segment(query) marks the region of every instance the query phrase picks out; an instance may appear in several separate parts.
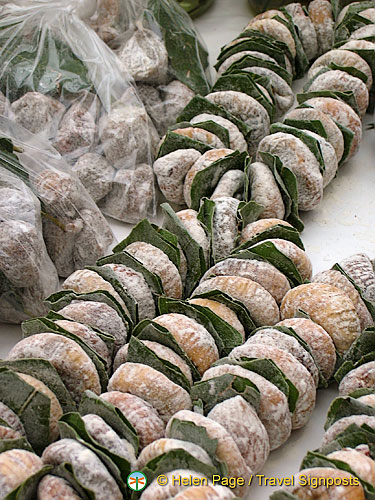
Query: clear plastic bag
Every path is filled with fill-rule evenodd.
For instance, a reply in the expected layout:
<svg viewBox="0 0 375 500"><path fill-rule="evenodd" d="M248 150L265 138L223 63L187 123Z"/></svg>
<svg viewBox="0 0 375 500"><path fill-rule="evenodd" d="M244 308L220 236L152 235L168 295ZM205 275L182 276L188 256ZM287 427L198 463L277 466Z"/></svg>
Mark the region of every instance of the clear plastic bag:
<svg viewBox="0 0 375 500"><path fill-rule="evenodd" d="M32 2L20 1L2 6L0 22L0 89L3 94L0 103L4 113L15 122L41 138L50 140L53 145L75 169L77 175L105 214L126 222L135 222L147 216L153 216L155 212L154 180L151 166L152 150L156 147L159 137L137 93L130 76L124 71L116 55L77 14L86 15L93 12L90 2L62 1L41 1ZM137 186L141 181L143 188L138 196Z"/></svg>
<svg viewBox="0 0 375 500"><path fill-rule="evenodd" d="M10 139L15 147L17 158L22 168L21 175L25 173L31 188L42 204L42 211L43 233L48 252L57 269L59 276L67 277L75 270L88 265L94 265L97 259L106 254L114 241L112 232L107 222L77 177L72 172L70 167L57 151L46 141L41 139L38 135L32 134L22 127L4 116L0 116L0 137Z"/></svg>
<svg viewBox="0 0 375 500"><path fill-rule="evenodd" d="M98 8L89 21L98 34L117 54L124 70L128 71L136 82L139 94L160 135L164 134L168 126L174 123L180 112L196 93L203 95L209 93L210 83L208 64L208 54L194 27L193 23L185 11L173 0L98 0Z"/></svg>
<svg viewBox="0 0 375 500"><path fill-rule="evenodd" d="M45 314L49 308L43 303L45 296L58 290L59 284L57 272L47 252L42 233L41 207L39 201L22 179L3 166L3 154L9 157L9 153L4 152L2 147L0 153L0 322L19 323L31 317Z"/></svg>

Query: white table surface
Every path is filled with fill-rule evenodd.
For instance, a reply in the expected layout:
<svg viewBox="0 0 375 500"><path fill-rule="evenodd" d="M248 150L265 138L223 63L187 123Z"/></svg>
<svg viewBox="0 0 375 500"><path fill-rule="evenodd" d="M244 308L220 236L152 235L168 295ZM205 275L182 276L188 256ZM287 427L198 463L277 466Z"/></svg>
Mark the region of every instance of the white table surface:
<svg viewBox="0 0 375 500"><path fill-rule="evenodd" d="M374 228L375 210L374 205L375 183L375 131L366 129L366 125L372 122L372 117L366 116L364 120L364 131L362 144L359 153L342 167L337 176L325 191L323 201L315 211L301 215L306 227L302 235L307 252L313 263L314 273L330 268L334 263L353 253L365 252L373 258L375 254L375 232ZM294 432L285 445L271 453L266 465L261 473L268 477L285 478L298 471L300 463L306 451L314 449L319 446L323 432L323 426L329 404L337 394L336 387L318 391L316 408L308 424L302 429ZM221 46L235 38L247 23L252 16L246 0L216 0L214 6L196 21L196 25L209 50L211 63L215 62ZM16 326L0 324L0 356L4 357L12 346L21 338L20 328ZM253 482L247 500L267 500L271 492L278 488L257 485ZM128 234L131 226L110 220L115 235L119 241ZM301 89L301 81L294 85L295 90Z"/></svg>

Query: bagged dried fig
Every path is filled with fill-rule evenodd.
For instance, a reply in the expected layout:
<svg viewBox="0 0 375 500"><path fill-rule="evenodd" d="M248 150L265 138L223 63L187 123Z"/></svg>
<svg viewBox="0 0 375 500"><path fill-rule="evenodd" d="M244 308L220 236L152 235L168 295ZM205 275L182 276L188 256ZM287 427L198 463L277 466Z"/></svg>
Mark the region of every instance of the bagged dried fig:
<svg viewBox="0 0 375 500"><path fill-rule="evenodd" d="M0 321L18 323L31 317L45 313L47 309L43 302L45 295L57 290L59 284L56 270L47 252L46 246L43 240L40 202L22 180L8 170L9 164L15 161L14 156L0 148Z"/></svg>

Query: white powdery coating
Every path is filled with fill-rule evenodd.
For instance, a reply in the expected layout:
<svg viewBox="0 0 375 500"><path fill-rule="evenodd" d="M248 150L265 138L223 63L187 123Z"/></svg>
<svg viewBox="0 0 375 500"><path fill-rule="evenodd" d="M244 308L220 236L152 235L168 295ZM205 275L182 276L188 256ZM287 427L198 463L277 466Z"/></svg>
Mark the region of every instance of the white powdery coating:
<svg viewBox="0 0 375 500"><path fill-rule="evenodd" d="M344 44L339 48L342 50L375 50L375 43L371 42L367 40L350 40Z"/></svg>
<svg viewBox="0 0 375 500"><path fill-rule="evenodd" d="M154 322L168 329L172 335L197 368L200 374L203 374L213 363L219 359L219 353L217 347L213 338L207 330L198 322L184 315L175 313L168 313L155 318Z"/></svg>
<svg viewBox="0 0 375 500"><path fill-rule="evenodd" d="M359 401L365 404L374 408L375 408L375 394L368 394L357 398L357 401Z"/></svg>
<svg viewBox="0 0 375 500"><path fill-rule="evenodd" d="M213 367L206 371L202 378L203 381L215 378L224 374L233 374L249 380L256 385L260 392L260 406L258 410L258 415L268 434L270 447L271 451L282 445L289 437L291 433L291 419L287 397L273 384L259 374L238 366L229 364Z"/></svg>
<svg viewBox="0 0 375 500"><path fill-rule="evenodd" d="M155 33L151 30L138 27L132 36L119 48L118 55L120 61L125 72L129 72L135 81L140 81L157 84L161 84L166 83L168 76L168 53L162 39Z"/></svg>
<svg viewBox="0 0 375 500"><path fill-rule="evenodd" d="M165 429L165 425L152 405L140 398L134 395L117 391L110 391L100 395L101 399L113 405L120 410L136 431L139 438L139 443L141 449L157 439L164 437Z"/></svg>
<svg viewBox="0 0 375 500"><path fill-rule="evenodd" d="M16 122L34 134L43 133L49 138L53 136L60 120L66 109L64 105L57 100L49 96L36 92L28 92L16 101L11 104L10 109L10 117Z"/></svg>
<svg viewBox="0 0 375 500"><path fill-rule="evenodd" d="M154 201L154 177L152 169L147 163L140 163L131 168L122 168L116 171L111 190L104 200L100 204L101 208L106 215L109 215L124 222L132 223L136 223L147 215L152 209Z"/></svg>
<svg viewBox="0 0 375 500"><path fill-rule="evenodd" d="M365 424L375 430L375 417L366 415L352 415L347 417L341 418L328 428L323 437L322 444L321 446L323 447L327 445L335 439L337 435L341 433L348 427L353 424L354 424L360 427Z"/></svg>
<svg viewBox="0 0 375 500"><path fill-rule="evenodd" d="M304 142L293 135L282 132L277 133L266 136L259 144L257 156L257 160L261 161L260 152L267 152L279 157L285 167L289 168L296 176L298 193L299 208L304 211L313 210L320 202L323 196L323 180L318 162L314 155Z"/></svg>
<svg viewBox="0 0 375 500"><path fill-rule="evenodd" d="M69 304L60 310L58 313L69 319L86 324L103 332L113 336L115 340L114 346L116 351L126 342L127 336L127 329L117 311L105 303L93 301L74 300Z"/></svg>
<svg viewBox="0 0 375 500"><path fill-rule="evenodd" d="M115 167L120 168L124 166L124 162L130 158L134 159L135 154L138 162L144 161L149 149L149 135L147 131L149 127L149 118L143 106L137 106L120 102L116 103L108 114L102 116L99 122L99 134L107 160Z"/></svg>
<svg viewBox="0 0 375 500"><path fill-rule="evenodd" d="M284 226L292 228L293 226L287 222L278 218L268 218L266 219L260 219L251 223L247 224L242 231L240 240L242 244L243 243L250 240L259 234L266 230L278 225Z"/></svg>
<svg viewBox="0 0 375 500"><path fill-rule="evenodd" d="M327 283L340 289L349 296L355 308L361 324L361 330L374 325L374 322L370 313L357 290L354 286L341 272L334 270L327 270L315 275L312 280L314 282Z"/></svg>
<svg viewBox="0 0 375 500"><path fill-rule="evenodd" d="M214 300L201 298L194 299L189 299L188 302L194 304L209 308L213 312L218 316L229 324L234 328L241 334L243 341L245 340L245 332L244 328L242 324L239 320L236 313L231 309L227 306L221 303Z"/></svg>
<svg viewBox="0 0 375 500"><path fill-rule="evenodd" d="M369 20L374 24L375 22L375 8L369 8L362 10L359 14L360 16L365 18Z"/></svg>
<svg viewBox="0 0 375 500"><path fill-rule="evenodd" d="M308 108L297 108L290 111L285 117L285 119L302 120L317 120L321 122L327 135L327 139L330 144L334 147L336 154L337 160L340 161L344 152L344 141L342 133L336 124L330 116L323 112L317 109L306 107ZM375 43L374 46L375 49Z"/></svg>
<svg viewBox="0 0 375 500"><path fill-rule="evenodd" d="M104 359L107 365L108 370L111 364L111 356L109 352L108 348L104 341L90 328L83 324L76 322L68 320L54 320L55 324L80 338L92 349L100 356Z"/></svg>
<svg viewBox="0 0 375 500"><path fill-rule="evenodd" d="M214 134L204 129L197 127L188 127L186 128L174 129L173 133L184 136L188 137L191 139L201 142L210 146L216 149L225 147L220 139Z"/></svg>
<svg viewBox="0 0 375 500"><path fill-rule="evenodd" d="M174 419L182 421L192 422L199 427L203 427L207 432L209 438L218 440L215 454L218 460L227 464L228 468L228 477L244 477L245 481L244 486L237 486L233 491L241 496L244 495L247 489L247 484L252 473L251 469L240 452L239 448L234 439L228 431L222 425L215 421L200 414L190 411L181 411L176 413L168 424L166 430L166 436L168 437Z"/></svg>
<svg viewBox="0 0 375 500"><path fill-rule="evenodd" d="M170 438L162 438L152 443L142 450L137 460L137 465L136 463L137 470L141 470L152 460L173 450L183 450L185 451L199 461L212 466L212 462L209 456L205 450L196 444L186 441Z"/></svg>
<svg viewBox="0 0 375 500"><path fill-rule="evenodd" d="M335 150L328 140L324 138L316 133L308 130L304 130L305 134L310 136L316 139L319 144L320 151L322 156L325 169L323 173L323 188L327 187L328 184L332 181L336 174L338 167L338 162Z"/></svg>
<svg viewBox="0 0 375 500"><path fill-rule="evenodd" d="M273 325L279 321L279 309L276 302L270 293L265 288L254 281L236 276L218 276L201 283L194 291L194 296L213 290L219 290L227 294L243 303L249 311L252 318L256 326Z"/></svg>
<svg viewBox="0 0 375 500"><path fill-rule="evenodd" d="M276 110L276 117L281 117L290 109L294 102L295 98L293 91L287 82L273 70L259 66L252 66L250 67L246 67L241 71L248 71L259 75L268 77L272 86L273 94L275 100Z"/></svg>
<svg viewBox="0 0 375 500"><path fill-rule="evenodd" d="M234 123L227 119L221 116L207 113L203 113L196 116L189 121L193 124L200 123L206 121L212 121L224 127L228 130L230 143L230 148L234 150L242 151L247 151L247 144L242 133L239 129Z"/></svg>
<svg viewBox="0 0 375 500"><path fill-rule="evenodd" d="M257 245L267 242L271 242L277 249L291 260L295 265L301 276L303 280L310 280L312 276L312 264L310 259L305 251L300 248L292 242L287 240L276 238L265 240ZM253 248L257 247L255 244Z"/></svg>
<svg viewBox="0 0 375 500"><path fill-rule="evenodd" d="M171 500L231 500L235 496L229 488L223 486L213 485L208 485L206 486L193 486L174 496Z"/></svg>
<svg viewBox="0 0 375 500"><path fill-rule="evenodd" d="M141 495L140 500L169 500L178 493L185 490L189 487L182 484L185 482L188 483L188 479L190 481L194 478L198 478L203 480L207 477L195 471L184 469L180 469L169 472L165 474L167 480L166 484L162 486L158 484L157 479L154 479L152 483L145 489ZM206 479L208 484L211 480ZM181 478L181 481L180 481L176 478Z"/></svg>
<svg viewBox="0 0 375 500"><path fill-rule="evenodd" d="M282 219L285 214L285 207L279 188L272 172L268 166L261 162L255 162L251 164L249 169L251 200L263 206L264 209L260 216L262 218L268 218L273 217Z"/></svg>
<svg viewBox="0 0 375 500"><path fill-rule="evenodd" d="M339 385L339 391L341 396L348 395L358 389L366 388L367 389L375 389L375 361L369 361L371 362L365 363L354 369L349 372L341 381Z"/></svg>
<svg viewBox="0 0 375 500"><path fill-rule="evenodd" d="M268 18L260 19L258 18L249 22L246 28L247 29L255 30L270 36L275 39L285 43L288 47L294 59L296 56L296 48L294 40L289 30L285 25L274 19L266 19Z"/></svg>
<svg viewBox="0 0 375 500"><path fill-rule="evenodd" d="M80 500L81 498L65 479L55 476L51 475L47 475L39 482L35 500Z"/></svg>
<svg viewBox="0 0 375 500"><path fill-rule="evenodd" d="M164 126L159 132L161 136L167 128L169 126L177 122L177 118L195 95L195 92L178 80L173 80L166 85L160 86L157 89L162 101L162 107L163 111L160 117L160 110L157 110L157 123L161 121ZM154 116L152 116L153 120Z"/></svg>
<svg viewBox="0 0 375 500"><path fill-rule="evenodd" d="M81 269L74 272L66 279L62 285L62 290L72 290L77 293L85 293L102 290L106 291L115 298L127 314L128 311L124 302L120 296L116 291L111 284L94 271L86 269Z"/></svg>
<svg viewBox="0 0 375 500"><path fill-rule="evenodd" d="M167 296L179 299L182 297L182 283L180 274L177 268L164 252L158 248L148 243L139 241L129 244L124 250L132 255L144 265L149 271L154 273L160 277L164 291Z"/></svg>
<svg viewBox="0 0 375 500"><path fill-rule="evenodd" d="M24 436L25 435L25 431L22 423L20 419L16 413L10 408L0 401L0 419L7 423L10 427Z"/></svg>
<svg viewBox="0 0 375 500"><path fill-rule="evenodd" d="M290 290L290 285L288 279L277 269L271 263L256 260L229 258L217 263L204 274L201 280L202 282L208 280L212 276L237 276L249 279L257 283L270 293L277 303L280 303L285 294Z"/></svg>
<svg viewBox="0 0 375 500"><path fill-rule="evenodd" d="M361 333L360 321L356 312L354 305L347 295L339 289L331 285L320 283L311 283L301 285L289 291L283 299L280 309L282 319L291 318L295 317L300 308L312 317L310 318L324 328L331 337L339 353L342 354L348 350L351 345Z"/></svg>
<svg viewBox="0 0 375 500"><path fill-rule="evenodd" d="M233 250L238 234L237 210L240 202L236 199L228 196L215 199L215 207L212 224L212 243L214 260L218 260L227 256Z"/></svg>
<svg viewBox="0 0 375 500"><path fill-rule="evenodd" d="M136 461L135 451L133 447L126 439L122 439L100 416L93 414L88 414L81 417L84 422L86 431L89 433L94 440L114 454L127 460L130 464L132 469L134 468Z"/></svg>
<svg viewBox="0 0 375 500"><path fill-rule="evenodd" d="M235 441L242 455L254 473L259 472L263 467L268 457L270 450L269 440L267 432L263 424L250 404L240 396L228 399L216 405L208 414L209 418L221 424L231 435Z"/></svg>
<svg viewBox="0 0 375 500"><path fill-rule="evenodd" d="M191 371L189 367L185 361L177 354L171 349L157 342L146 340L139 340L143 344L156 354L160 358L168 361L179 368L188 380L191 385L193 384ZM126 344L119 350L114 360L113 365L113 371L116 371L119 366L127 361L129 344Z"/></svg>
<svg viewBox="0 0 375 500"><path fill-rule="evenodd" d="M72 439L63 439L49 446L43 451L42 459L45 464L58 465L65 463L71 463L74 474L83 487L87 488L93 492L97 500L107 500L109 497L112 500L122 500L123 497L116 482L107 469L94 452Z"/></svg>
<svg viewBox="0 0 375 500"><path fill-rule="evenodd" d="M151 290L144 277L141 273L134 270L124 265L118 264L107 264L102 267L111 269L116 275L116 276L127 293L132 296L138 305L138 309L139 321L148 318L153 318L155 314L155 304Z"/></svg>
<svg viewBox="0 0 375 500"><path fill-rule="evenodd" d="M225 173L221 178L218 183L211 197L212 200L223 197L233 197L237 193L241 192L242 193L245 181L245 173L241 170L230 170Z"/></svg>
<svg viewBox="0 0 375 500"><path fill-rule="evenodd" d="M309 17L313 24L316 32L318 45L318 55L325 53L331 49L334 41L334 23L331 4L328 0L314 0L309 3L308 10Z"/></svg>
<svg viewBox="0 0 375 500"><path fill-rule="evenodd" d="M375 484L375 462L369 457L360 452L354 449L348 448L332 452L326 457L335 460L339 460L348 464L356 475L363 480L371 484Z"/></svg>
<svg viewBox="0 0 375 500"><path fill-rule="evenodd" d="M292 18L293 22L297 28L299 37L306 55L309 60L315 58L318 50L318 45L316 32L313 24L309 17L305 13L300 3L292 3L285 6L285 8Z"/></svg>
<svg viewBox="0 0 375 500"><path fill-rule="evenodd" d="M349 39L352 40L358 40L366 38L375 36L375 26L374 24L370 24L362 27L356 30L351 34Z"/></svg>
<svg viewBox="0 0 375 500"><path fill-rule="evenodd" d="M233 64L241 59L246 56L251 56L263 60L277 64L276 60L267 54L261 52L248 50L244 50L233 54L224 60L220 67L219 67L217 76L219 77Z"/></svg>
<svg viewBox="0 0 375 500"><path fill-rule="evenodd" d="M21 484L29 477L38 472L44 465L41 459L35 454L25 450L18 449L6 450L0 454L0 496L3 500L11 492Z"/></svg>
<svg viewBox="0 0 375 500"><path fill-rule="evenodd" d="M365 83L359 78L340 70L330 70L316 77L309 87L308 91L312 92L316 91L333 90L331 91L347 92L352 91L358 106L358 111L360 116L364 115L369 103L369 93Z"/></svg>
<svg viewBox="0 0 375 500"><path fill-rule="evenodd" d="M7 357L8 360L28 358L39 358L46 359L52 364L59 374L62 380L76 402L80 401L82 395L85 390L90 390L99 395L101 391L100 381L98 373L93 362L83 349L74 341L61 335L50 333L40 333L25 338L16 344L9 353Z"/></svg>
<svg viewBox="0 0 375 500"><path fill-rule="evenodd" d="M358 54L349 50L346 50L341 47L340 49L333 49L319 57L312 65L309 70L307 76L309 80L318 73L322 69L333 63L343 67L353 67L365 74L367 78L366 85L369 90L371 88L373 79L371 69L367 62Z"/></svg>
<svg viewBox="0 0 375 500"><path fill-rule="evenodd" d="M301 318L290 318L280 322L275 326L281 326L290 327L308 344L312 351L314 358L322 373L327 380L332 376L336 362L336 353L334 343L329 335L321 326L309 319Z"/></svg>
<svg viewBox="0 0 375 500"><path fill-rule="evenodd" d="M50 401L49 429L49 438L50 442L54 441L59 438L59 429L58 422L63 413L60 403L55 394L42 382L38 379L26 374L21 373L17 373L18 377L19 377L32 387L46 396Z"/></svg>
<svg viewBox="0 0 375 500"><path fill-rule="evenodd" d="M250 343L272 345L291 354L309 371L313 378L316 387L318 387L319 379L319 372L316 364L313 358L307 350L299 343L297 339L292 336L275 329L269 328L265 328L257 332L249 338L247 342Z"/></svg>
<svg viewBox="0 0 375 500"><path fill-rule="evenodd" d="M191 236L202 248L206 261L208 261L209 250L210 248L210 243L208 237L204 228L202 224L198 219L198 215L196 211L191 209L187 209L177 212L175 215L177 216Z"/></svg>
<svg viewBox="0 0 375 500"><path fill-rule="evenodd" d="M341 125L350 129L354 133L353 141L350 148L348 158L352 157L357 152L359 148L362 137L362 123L359 117L349 105L340 100L328 97L318 97L307 100L305 104L317 109L325 113Z"/></svg>
<svg viewBox="0 0 375 500"><path fill-rule="evenodd" d="M355 254L347 258L340 262L340 265L344 270L356 283L362 290L364 298L372 302L375 301L375 273L371 261L367 255L363 253Z"/></svg>
<svg viewBox="0 0 375 500"><path fill-rule="evenodd" d="M265 358L273 360L275 363L285 375L295 386L298 390L299 394L295 410L292 417L292 429L297 429L303 427L308 421L315 405L316 395L316 388L312 376L304 366L292 355L283 350L273 346L269 346L262 344L253 344L247 342L241 346L237 347L229 354L229 358L234 359L239 359L242 357L256 358L261 359Z"/></svg>
<svg viewBox="0 0 375 500"><path fill-rule="evenodd" d="M60 122L56 136L53 143L54 148L62 155L71 154L76 157L93 147L97 136L98 131L96 122L99 106L99 102L97 99L88 97L87 101L77 101L72 104L66 112Z"/></svg>
<svg viewBox="0 0 375 500"><path fill-rule="evenodd" d="M304 500L316 499L323 500L365 500L364 490L360 483L356 484L350 483L354 479L352 475L345 471L331 467L316 467L302 470L293 477L293 486L284 488L288 492L294 494L296 498ZM327 477L333 484L327 488ZM306 478L313 478L311 483L307 483ZM315 488L315 480L319 486Z"/></svg>
<svg viewBox="0 0 375 500"><path fill-rule="evenodd" d="M191 205L191 189L194 179L198 172L202 171L216 161L234 152L233 150L229 149L222 148L218 149L210 150L203 154L192 166L186 175L184 180L183 193L185 202L188 207L192 206Z"/></svg>
<svg viewBox="0 0 375 500"><path fill-rule="evenodd" d="M250 152L255 150L260 140L268 133L270 125L270 119L268 114L264 107L257 101L253 98L244 93L235 91L219 91L208 94L206 97L209 101L223 107L232 114L246 123L252 129L251 138L249 146Z"/></svg>
<svg viewBox="0 0 375 500"><path fill-rule="evenodd" d="M81 155L80 157L72 168L73 172L77 175L88 192L95 202L97 202L106 196L112 187L112 181L116 172L103 156L92 152Z"/></svg>
<svg viewBox="0 0 375 500"><path fill-rule="evenodd" d="M200 153L194 149L183 149L174 151L156 160L153 165L153 169L156 175L159 187L166 199L171 202L181 205L185 204L183 192L184 179L187 173L196 161L201 157L201 153Z"/></svg>
<svg viewBox="0 0 375 500"><path fill-rule="evenodd" d="M162 420L167 423L175 412L184 409L190 409L192 405L191 399L189 393L184 389L168 379L165 375L149 366L138 363L131 363L127 362L118 368L109 381L108 386L109 391L129 392L143 399L152 405L158 412Z"/></svg>

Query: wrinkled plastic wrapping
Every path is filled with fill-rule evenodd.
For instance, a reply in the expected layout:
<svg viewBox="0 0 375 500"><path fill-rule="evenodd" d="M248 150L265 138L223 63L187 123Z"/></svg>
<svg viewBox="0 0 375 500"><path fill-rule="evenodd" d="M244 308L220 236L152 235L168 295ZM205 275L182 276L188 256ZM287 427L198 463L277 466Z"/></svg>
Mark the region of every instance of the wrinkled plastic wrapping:
<svg viewBox="0 0 375 500"><path fill-rule="evenodd" d="M0 322L19 323L31 317L45 314L48 308L43 303L44 297L58 289L59 282L56 270L48 255L42 234L41 206L38 199L21 179L0 165Z"/></svg>
<svg viewBox="0 0 375 500"><path fill-rule="evenodd" d="M16 155L27 176L30 187L42 204L42 216L43 234L48 252L60 276L67 277L75 270L95 263L97 259L106 254L113 243L113 235L107 222L77 177L72 172L70 167L57 151L46 141L28 131L6 117L0 116L0 136L11 140L17 151Z"/></svg>
<svg viewBox="0 0 375 500"><path fill-rule="evenodd" d="M43 1L35 2L20 1L2 6L0 21L0 91L0 110L15 122L42 139L51 141L56 150L70 163L91 196L105 214L126 222L135 222L144 217L154 215L155 207L154 179L151 167L152 150L156 148L159 137L136 91L131 78L123 69L116 55L78 15L85 15L91 2Z"/></svg>
<svg viewBox="0 0 375 500"><path fill-rule="evenodd" d="M209 92L210 85L208 69L208 54L187 13L173 0L98 0L98 7L89 22L99 35L116 53L124 70L130 73L136 82L139 94L160 136L166 132L167 127L173 124L181 111L196 93L204 95Z"/></svg>

